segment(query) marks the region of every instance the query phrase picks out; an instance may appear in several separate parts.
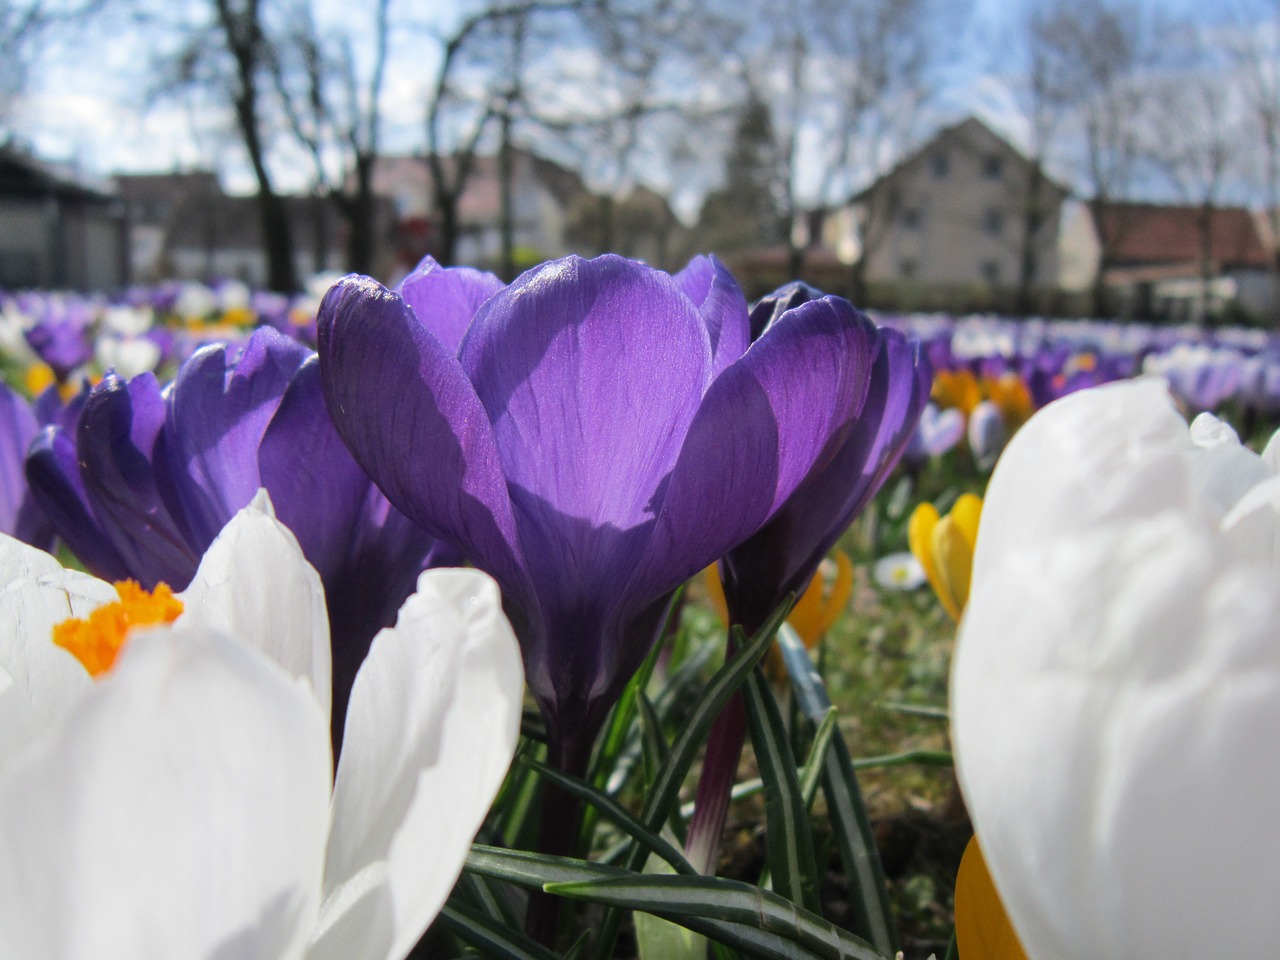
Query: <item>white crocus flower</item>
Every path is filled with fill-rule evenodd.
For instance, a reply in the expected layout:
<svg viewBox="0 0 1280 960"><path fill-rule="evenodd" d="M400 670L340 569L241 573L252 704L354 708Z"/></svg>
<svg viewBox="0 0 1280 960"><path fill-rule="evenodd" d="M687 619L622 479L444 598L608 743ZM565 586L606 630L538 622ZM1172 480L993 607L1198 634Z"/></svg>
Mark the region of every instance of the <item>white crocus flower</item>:
<svg viewBox="0 0 1280 960"><path fill-rule="evenodd" d="M161 350L156 342L144 336L123 336L112 333L105 333L96 337L94 345L95 361L102 370L114 370L126 380L155 369L161 358Z"/></svg>
<svg viewBox="0 0 1280 960"><path fill-rule="evenodd" d="M1230 429L1209 417L1187 428L1160 380L1142 380L1081 391L1047 407L1015 435L992 476L977 540L970 600L960 629L951 680L951 718L959 778L994 881L1031 960L1092 960L1255 956L1280 937L1274 891L1280 888L1280 836L1273 827L1280 786L1280 607L1275 546L1280 539L1280 488L1273 450L1261 458L1241 446Z"/></svg>
<svg viewBox="0 0 1280 960"><path fill-rule="evenodd" d="M0 847L0 956L68 960L228 960L233 957L380 960L405 957L445 900L515 750L523 683L518 650L492 580L472 570L427 571L395 623L377 636L353 686L337 775L333 778L329 728L329 649L321 583L262 493L224 529L181 598L186 609L174 625L133 631L115 667L94 683L73 656L52 643L53 624L114 600L115 589L5 537L0 546Z"/></svg>

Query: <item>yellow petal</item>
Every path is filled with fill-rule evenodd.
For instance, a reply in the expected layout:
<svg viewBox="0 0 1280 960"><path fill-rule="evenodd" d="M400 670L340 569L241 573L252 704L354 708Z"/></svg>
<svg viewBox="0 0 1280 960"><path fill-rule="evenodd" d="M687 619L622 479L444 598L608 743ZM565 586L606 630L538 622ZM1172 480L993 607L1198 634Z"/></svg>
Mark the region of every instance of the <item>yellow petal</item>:
<svg viewBox="0 0 1280 960"><path fill-rule="evenodd" d="M953 519L972 550L976 544L976 540L979 526L983 502L979 496L971 493L965 493L958 498L949 515Z"/></svg>
<svg viewBox="0 0 1280 960"><path fill-rule="evenodd" d="M951 514L940 520L933 529L932 540L933 555L941 588L938 592L939 599L952 617L958 621L967 600L972 567L973 550L959 524Z"/></svg>
<svg viewBox="0 0 1280 960"><path fill-rule="evenodd" d="M1008 919L975 837L971 839L962 857L956 880L955 893L955 928L958 952L962 960L1027 960L1027 956Z"/></svg>
<svg viewBox="0 0 1280 960"><path fill-rule="evenodd" d="M922 502L913 511L908 524L908 542L910 550L920 563L931 586L938 598L946 607L947 601L943 598L949 591L940 577L934 554L934 532L939 522L939 513L932 503Z"/></svg>
<svg viewBox="0 0 1280 960"><path fill-rule="evenodd" d="M25 385L27 393L32 396L37 396L55 382L55 376L51 367L43 363L36 363L28 368L25 375Z"/></svg>
<svg viewBox="0 0 1280 960"><path fill-rule="evenodd" d="M1011 431L1016 429L1028 420L1034 411L1034 404L1028 388L1023 380L1016 372L1009 371L997 379L986 381L985 385L989 396L999 409Z"/></svg>
<svg viewBox="0 0 1280 960"><path fill-rule="evenodd" d="M834 554L836 571L827 593L823 619L818 634L819 638L827 633L834 625L847 608L852 596L854 571L852 561L843 551L837 550Z"/></svg>
<svg viewBox="0 0 1280 960"><path fill-rule="evenodd" d="M849 557L841 551L835 551L835 574L829 581L820 568L808 588L793 607L788 619L808 649L812 649L840 617L848 603L852 593L853 567Z"/></svg>
<svg viewBox="0 0 1280 960"><path fill-rule="evenodd" d="M724 593L717 564L713 563L704 570L703 575L709 599L713 608L721 619L722 623L728 624L727 602Z"/></svg>

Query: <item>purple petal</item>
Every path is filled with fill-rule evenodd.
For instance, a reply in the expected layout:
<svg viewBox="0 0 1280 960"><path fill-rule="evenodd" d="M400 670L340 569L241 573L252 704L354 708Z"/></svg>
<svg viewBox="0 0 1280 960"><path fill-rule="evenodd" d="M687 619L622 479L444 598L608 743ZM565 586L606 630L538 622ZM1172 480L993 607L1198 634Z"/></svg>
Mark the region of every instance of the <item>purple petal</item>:
<svg viewBox="0 0 1280 960"><path fill-rule="evenodd" d="M24 469L24 462L28 447L39 429L35 415L26 400L0 381L0 532L14 535L20 509L29 496Z"/></svg>
<svg viewBox="0 0 1280 960"><path fill-rule="evenodd" d="M264 432L256 455L260 484L269 491L278 519L294 533L308 561L315 567L327 584L342 567L371 481L344 446L325 408L318 358L313 357L300 368L284 392L274 416Z"/></svg>
<svg viewBox="0 0 1280 960"><path fill-rule="evenodd" d="M449 350L456 354L468 327L481 304L503 288L502 280L492 274L467 267L444 268L428 255L402 282L399 292L421 321Z"/></svg>
<svg viewBox="0 0 1280 960"><path fill-rule="evenodd" d="M617 256L588 261L576 257L553 262L526 274L480 309L459 356L489 416L511 494L523 552L559 657L580 664L598 642L607 614L651 532L662 491L711 376L711 358L707 332L689 300L668 275ZM543 653L538 638L525 637L526 659L535 691ZM581 650L564 635L580 636ZM557 690L566 685L557 675Z"/></svg>
<svg viewBox="0 0 1280 960"><path fill-rule="evenodd" d="M790 592L801 593L824 556L854 518L865 508L896 464L927 401L932 377L918 342L908 340L897 331L881 329L865 404L834 456L806 477L766 526L723 558L721 569L727 597L736 620L751 630L760 624Z"/></svg>
<svg viewBox="0 0 1280 960"><path fill-rule="evenodd" d="M134 575L90 511L82 480L74 441L67 431L51 426L43 429L32 444L26 462L26 473L33 497L57 534L82 564L95 575L109 581L123 580Z"/></svg>
<svg viewBox="0 0 1280 960"><path fill-rule="evenodd" d="M761 528L812 472L830 462L843 446L868 393L876 329L844 300L827 298L797 307L776 324L712 385L689 435L663 501L657 530L627 589L636 597L657 595L686 579Z"/></svg>
<svg viewBox="0 0 1280 960"><path fill-rule="evenodd" d="M25 331L25 338L30 346L53 371L59 383L64 382L75 369L87 363L93 357L92 347L85 325L62 319L51 319L40 323Z"/></svg>
<svg viewBox="0 0 1280 960"><path fill-rule="evenodd" d="M403 299L367 277L347 276L331 287L321 304L318 323L321 372L327 404L337 430L356 459L395 506L431 534L460 548L474 564L499 579L507 602L517 602L528 593L509 499L488 417L455 356L422 325Z"/></svg>
<svg viewBox="0 0 1280 960"><path fill-rule="evenodd" d="M267 327L253 333L239 356L228 363L228 344L216 344L201 349L180 369L170 392L166 417L165 466L196 544L207 545L238 510L247 505L260 485L257 463L258 445L290 381L311 353L305 347Z"/></svg>
<svg viewBox="0 0 1280 960"><path fill-rule="evenodd" d="M753 342L785 312L810 301L820 299L825 295L820 290L800 281L795 281L781 287L757 301L750 310L750 335Z"/></svg>
<svg viewBox="0 0 1280 960"><path fill-rule="evenodd" d="M751 340L750 320L746 301L740 287L724 265L713 257L701 256L695 258L674 278L698 309L707 328L714 357L713 368L717 374L745 352Z"/></svg>
<svg viewBox="0 0 1280 960"><path fill-rule="evenodd" d="M171 514L163 500L151 463L165 415L164 401L154 377L146 373L126 383L110 374L93 390L80 417L76 441L83 482L90 509L131 575L149 589L162 580L175 589L184 589L196 570L201 550L192 547L189 532Z"/></svg>

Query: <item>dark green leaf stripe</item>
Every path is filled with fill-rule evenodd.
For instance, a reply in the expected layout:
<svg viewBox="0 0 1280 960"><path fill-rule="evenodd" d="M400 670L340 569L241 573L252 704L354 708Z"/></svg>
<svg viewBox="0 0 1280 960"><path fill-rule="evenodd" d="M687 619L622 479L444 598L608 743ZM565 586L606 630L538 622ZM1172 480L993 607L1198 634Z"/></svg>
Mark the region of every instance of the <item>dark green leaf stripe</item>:
<svg viewBox="0 0 1280 960"><path fill-rule="evenodd" d="M849 884L855 929L888 955L898 951L897 936L883 872L853 764L844 737L836 730L826 754L822 780L830 818ZM779 632L778 640L800 708L811 722L820 723L832 706L825 688L801 640L789 626L784 624Z"/></svg>
<svg viewBox="0 0 1280 960"><path fill-rule="evenodd" d="M885 956L866 942L774 893L743 883L720 878L647 875L632 875L605 880L550 883L545 889L555 894L648 912L703 932L697 922L708 921L740 926L782 938L790 944L790 952L775 955L796 957L799 949L810 955L831 960L885 960Z"/></svg>
<svg viewBox="0 0 1280 960"><path fill-rule="evenodd" d="M789 739L775 700L761 671L757 668L747 680L744 693L749 728L764 787L766 819L766 853L774 890L780 895L815 913L819 912L817 872L806 806L802 795Z"/></svg>

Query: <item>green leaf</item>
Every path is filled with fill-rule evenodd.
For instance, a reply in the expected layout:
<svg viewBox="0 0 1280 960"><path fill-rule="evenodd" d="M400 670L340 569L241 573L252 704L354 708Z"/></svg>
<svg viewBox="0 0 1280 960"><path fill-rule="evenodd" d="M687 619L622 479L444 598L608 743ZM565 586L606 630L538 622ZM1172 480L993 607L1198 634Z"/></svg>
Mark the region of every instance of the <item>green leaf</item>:
<svg viewBox="0 0 1280 960"><path fill-rule="evenodd" d="M893 754L851 760L852 767L856 770L886 767L912 765L950 767L954 765L954 759L951 751L916 749Z"/></svg>
<svg viewBox="0 0 1280 960"><path fill-rule="evenodd" d="M908 715L932 719L949 720L949 713L946 708L925 704L915 704L896 702L883 702L877 705L883 709Z"/></svg>
<svg viewBox="0 0 1280 960"><path fill-rule="evenodd" d="M741 685L767 651L794 599L789 597L749 641L740 643L736 652L707 683L704 694L688 717L651 785L640 819L649 830L656 830L668 818L678 802L680 787L708 734L712 724L730 697ZM607 911L601 922L601 934L594 953L596 960L606 960L612 955L621 918L616 911ZM633 873L639 869L645 858L645 848L635 843L625 861L626 870Z"/></svg>
<svg viewBox="0 0 1280 960"><path fill-rule="evenodd" d="M634 920L638 951L641 960L706 960L707 944L704 937L680 925L644 912L635 913ZM674 872L671 865L655 856L650 856L645 867L645 874L669 875Z"/></svg>
<svg viewBox="0 0 1280 960"><path fill-rule="evenodd" d="M453 900L461 896L498 923L504 924L519 930L523 922L523 912L522 905L514 904L509 896L504 895L504 891L491 888L488 881L476 874L464 872L458 879Z"/></svg>
<svg viewBox="0 0 1280 960"><path fill-rule="evenodd" d="M563 773L536 761L521 757L521 763L527 764L543 777L558 785L562 790L592 805L604 816L645 847L648 852L660 858L671 866L674 872L692 874L697 873L680 851L660 835L648 829L628 811L611 798L579 779Z"/></svg>
<svg viewBox="0 0 1280 960"><path fill-rule="evenodd" d="M857 937L772 892L739 882L712 877L634 875L591 881L570 881L547 884L546 891L554 894L651 913L734 945L762 951L765 956L787 958L807 956L844 960L885 960L886 955Z"/></svg>
<svg viewBox="0 0 1280 960"><path fill-rule="evenodd" d="M643 752L646 784L651 784L661 766L670 752L670 747L663 732L661 720L651 700L642 692L637 698L641 724Z"/></svg>
<svg viewBox="0 0 1280 960"><path fill-rule="evenodd" d="M833 706L827 711L818 727L805 764L800 773L800 788L807 811L811 809L820 783L826 756L838 723L838 710Z"/></svg>
<svg viewBox="0 0 1280 960"><path fill-rule="evenodd" d="M611 713L603 735L600 739L592 764L592 781L602 789L617 766L634 725L637 697L643 694L652 674L663 644L656 643L637 672L632 676ZM579 849L590 850L595 826L595 813L588 808L583 817ZM684 590L682 586L673 593L665 614L661 636L665 636Z"/></svg>
<svg viewBox="0 0 1280 960"><path fill-rule="evenodd" d="M762 672L757 668L747 680L744 696L749 728L764 787L766 822L766 856L774 890L780 895L815 913L819 912L817 871L806 806L801 790L787 732L779 710Z"/></svg>
<svg viewBox="0 0 1280 960"><path fill-rule="evenodd" d="M883 871L853 763L843 737L837 730L825 755L822 780L830 820L850 888L850 904L854 917L854 929L886 954L893 955L898 951L897 935ZM820 723L832 706L821 679L799 637L785 623L779 631L778 642L801 708L811 722Z"/></svg>
<svg viewBox="0 0 1280 960"><path fill-rule="evenodd" d="M494 879L541 891L547 883L602 880L630 876L629 872L616 867L570 858L473 844L467 857L464 869Z"/></svg>
<svg viewBox="0 0 1280 960"><path fill-rule="evenodd" d="M490 916L451 899L439 913L437 920L457 938L483 952L484 956L493 960L562 960L559 956L526 936L518 929L498 922Z"/></svg>
<svg viewBox="0 0 1280 960"><path fill-rule="evenodd" d="M513 766L494 805L498 815L496 827L506 846L516 848L532 846L535 841L538 825L538 799L540 786L537 776L528 768L517 764ZM545 745L525 739L520 745L518 756L538 757L545 754Z"/></svg>

